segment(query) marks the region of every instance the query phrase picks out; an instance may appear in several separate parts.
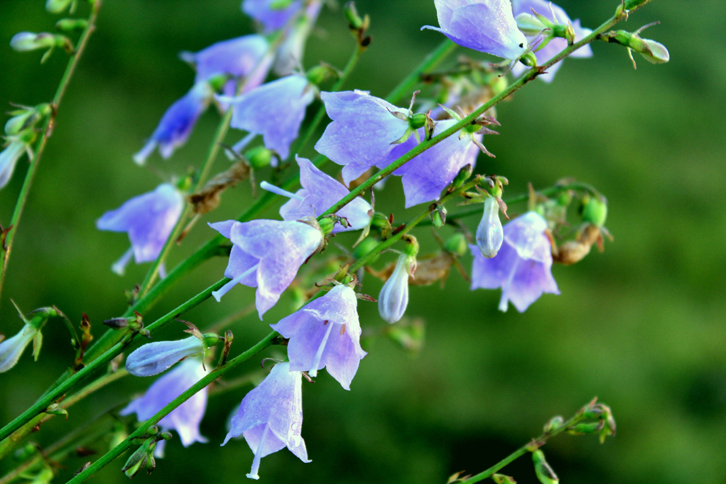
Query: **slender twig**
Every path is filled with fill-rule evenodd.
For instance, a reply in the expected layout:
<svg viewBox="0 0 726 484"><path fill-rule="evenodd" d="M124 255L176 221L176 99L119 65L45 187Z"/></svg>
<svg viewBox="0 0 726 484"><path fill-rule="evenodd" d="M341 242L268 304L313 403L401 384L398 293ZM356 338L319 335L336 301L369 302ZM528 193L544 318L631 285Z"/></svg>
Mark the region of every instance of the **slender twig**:
<svg viewBox="0 0 726 484"><path fill-rule="evenodd" d="M4 251L0 250L0 294L2 291L8 264L15 236L40 160L44 152L47 141L55 127L55 123L58 109L78 63L87 45L88 40L95 29L95 24L101 3L100 1L91 2L91 10L86 27L83 31L69 60L65 71L62 77L51 104L52 108L51 112L47 117L43 130L34 150L34 155L30 163L10 222L5 241L6 248Z"/></svg>

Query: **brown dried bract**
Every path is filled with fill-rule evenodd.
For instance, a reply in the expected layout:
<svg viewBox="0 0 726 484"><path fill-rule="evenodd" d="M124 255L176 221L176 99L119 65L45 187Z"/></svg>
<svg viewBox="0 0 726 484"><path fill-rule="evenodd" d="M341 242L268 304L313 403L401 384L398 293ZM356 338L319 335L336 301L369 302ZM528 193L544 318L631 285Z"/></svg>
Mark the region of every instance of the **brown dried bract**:
<svg viewBox="0 0 726 484"><path fill-rule="evenodd" d="M566 265L571 265L578 262L588 255L593 244L597 243L599 249L602 251L603 237L600 228L589 223L582 231L579 235L576 240L569 241L558 247L552 244L552 253L554 261Z"/></svg>
<svg viewBox="0 0 726 484"><path fill-rule="evenodd" d="M228 170L217 175L206 183L204 187L199 192L192 194L187 197L187 201L192 204L194 213L200 215L207 213L215 209L219 205L221 194L228 188L233 187L241 181L247 180L250 175L250 166L244 161L240 160L232 165Z"/></svg>

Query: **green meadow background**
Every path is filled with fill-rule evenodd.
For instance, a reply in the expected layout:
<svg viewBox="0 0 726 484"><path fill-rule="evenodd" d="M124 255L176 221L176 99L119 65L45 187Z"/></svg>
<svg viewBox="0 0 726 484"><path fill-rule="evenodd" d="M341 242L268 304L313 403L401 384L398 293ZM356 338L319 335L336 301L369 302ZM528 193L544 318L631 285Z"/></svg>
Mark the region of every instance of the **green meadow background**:
<svg viewBox="0 0 726 484"><path fill-rule="evenodd" d="M669 46L671 63L655 66L641 60L634 71L623 47L595 43L595 58L567 60L552 84L535 81L498 108L501 135L484 140L496 158L479 157L478 171L509 176L508 195L523 193L529 181L541 189L566 176L590 182L609 197L608 227L616 240L575 266L553 268L562 295L545 295L524 313L497 311L499 291L470 291L465 280L453 272L445 287L413 287L407 316L426 321L426 344L415 358L384 337L372 340L349 393L323 371L315 384L304 384L304 435L312 464L304 464L285 450L263 459L260 474L263 482L442 483L455 471L481 472L539 433L543 424L555 414L570 415L595 395L612 406L619 434L601 446L595 437L557 436L543 450L564 484L726 483L726 213L724 209L726 72L723 0L680 2L658 0L633 15L623 27L631 31L658 19L662 23L643 34ZM20 226L0 306L0 331L10 336L22 327L9 298L25 310L56 304L76 323L87 312L97 337L106 329L100 323L125 311L124 290L141 281L147 267L131 266L124 278L111 273L110 266L128 247L126 235L96 231L94 221L104 212L156 186L165 177L201 163L220 117L212 109L204 115L187 143L167 163L154 156L151 170L139 168L130 159L152 132L165 109L190 88L194 72L176 56L180 50L198 51L214 42L254 32L236 0L104 0L95 34L64 99ZM358 10L371 15L373 42L347 85L382 97L443 39L438 33L418 29L437 22L433 0L358 0ZM201 430L210 442L184 449L175 437L152 477L138 476L141 482L245 482L253 454L242 440L220 448L228 416L250 387L211 396ZM0 103L37 104L51 99L67 58L60 50L41 66L39 53L16 53L7 44L15 32L51 30L57 18L45 13L42 0L0 1ZM46 325L44 349L37 364L26 353L13 371L0 375L0 423L6 423L26 409L72 361L67 332L59 320ZM55 418L29 439L45 447L148 387L152 380L126 377L70 409L68 422ZM304 60L307 68L322 60L342 68L354 45L341 12L324 9ZM204 217L170 259L172 266L213 234L205 223L235 217L253 201L247 184L225 193L220 209ZM164 313L222 277L225 260L216 258L200 267L147 315L149 321ZM219 305L211 299L183 317L204 328L253 302L253 290L237 286ZM291 307L285 297L262 322L253 314L234 324L234 355L258 341ZM586 26L594 27L613 14L617 0L563 1L559 4ZM399 180L378 196L376 208L404 221L416 211L404 211ZM24 160L0 196L0 223L7 225L26 169ZM109 449L106 440L84 446L98 454L64 460L55 482L66 482L81 465ZM363 329L372 335L384 329L375 304L359 303ZM528 456L504 470L522 484L537 482ZM112 463L90 482L113 484L127 481L119 470L125 457ZM281 354L273 348L234 371L229 380L259 370L259 358ZM181 322L165 329L157 339L181 338ZM427 228L417 231L425 251L434 247ZM381 284L368 277L363 291L376 297ZM0 463L2 475L19 463L10 456ZM213 170L220 171L229 163L221 156ZM526 209L513 204L512 214ZM273 208L263 216L278 217Z"/></svg>

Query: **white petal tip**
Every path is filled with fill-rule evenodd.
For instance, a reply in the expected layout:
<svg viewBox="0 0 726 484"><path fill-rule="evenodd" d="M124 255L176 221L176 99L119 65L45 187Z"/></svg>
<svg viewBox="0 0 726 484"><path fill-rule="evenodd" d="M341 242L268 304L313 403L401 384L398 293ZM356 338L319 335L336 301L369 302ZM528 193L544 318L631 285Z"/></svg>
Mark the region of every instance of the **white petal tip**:
<svg viewBox="0 0 726 484"><path fill-rule="evenodd" d="M255 480L259 480L259 475L253 474L247 474L246 477Z"/></svg>
<svg viewBox="0 0 726 484"><path fill-rule="evenodd" d="M222 299L223 294L220 293L220 291L213 291L211 294L217 302L221 302L221 297Z"/></svg>

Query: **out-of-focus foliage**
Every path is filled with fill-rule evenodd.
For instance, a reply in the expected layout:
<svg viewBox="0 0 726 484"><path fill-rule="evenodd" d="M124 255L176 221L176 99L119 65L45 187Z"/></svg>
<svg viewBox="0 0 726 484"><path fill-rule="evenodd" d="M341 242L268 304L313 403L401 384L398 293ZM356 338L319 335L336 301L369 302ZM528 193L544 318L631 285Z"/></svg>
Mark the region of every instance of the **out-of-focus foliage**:
<svg viewBox="0 0 726 484"><path fill-rule="evenodd" d="M455 270L445 286L412 287L407 317L426 319L426 345L415 359L385 338L371 345L349 393L323 372L314 385L305 383L303 432L313 464L303 464L287 452L265 458L260 474L266 482L440 483L456 471L480 472L538 433L542 424L555 414L569 415L596 394L613 408L620 432L601 447L595 438L560 436L547 445L548 461L566 483L718 483L726 481L726 300L726 214L723 204L726 63L718 60L726 45L726 4L721 0L694 3L657 0L632 16L623 28L631 30L658 19L663 23L646 33L670 48L671 63L657 66L642 61L635 72L622 47L594 43L594 59L567 61L551 85L536 81L498 107L501 136L487 136L486 146L497 158L479 157L478 171L506 175L511 183L504 195L524 192L528 181L541 188L566 175L594 183L609 199L608 227L616 239L575 266L554 268L562 296L545 295L523 314L497 312L498 291L471 291ZM131 197L154 188L160 179L131 161L167 107L191 87L193 72L176 54L250 32L252 23L239 11L239 0L105 0L92 41L62 106L19 230L0 310L0 331L12 336L22 325L7 299L11 297L26 311L55 303L75 322L86 311L97 336L104 330L101 321L121 314L126 306L123 291L142 279L147 267L131 267L123 279L111 273L110 265L127 247L125 236L96 231L94 219ZM435 32L419 32L419 26L436 22L432 0L359 0L358 11L371 14L373 42L347 86L383 96L442 39ZM211 397L201 431L211 442L184 449L173 439L152 478L156 482L243 482L253 455L244 442L235 441L220 449L228 414L239 405L246 388ZM38 55L14 53L7 45L14 32L51 30L57 18L46 14L42 0L4 0L0 5L0 101L32 105L50 100L66 60L59 50L41 67ZM63 325L54 321L46 327L44 351L36 364L25 354L16 368L0 377L0 422L5 423L26 409L74 358ZM58 417L30 437L45 446L106 409L122 405L130 391L142 391L152 380L127 377L71 409L68 424ZM306 57L306 68L321 59L341 67L354 46L340 12L324 11ZM162 174L181 173L202 160L218 118L209 111L184 147L168 162L151 161ZM148 318L168 310L221 277L225 260L211 260L167 296ZM184 317L202 328L253 301L253 290L238 287L220 304L210 300ZM290 307L282 302L261 323L254 314L234 325L233 355L257 341ZM568 1L559 4L592 28L613 13L617 0ZM226 192L221 208L204 218L205 223L235 216L252 201L248 184ZM11 183L0 194L0 221L7 224L26 169L22 161ZM399 180L393 180L375 208L395 207L397 221L406 220ZM214 233L201 222L171 257L171 266ZM363 333L383 328L375 304L359 303ZM537 482L528 458L506 469L520 484ZM110 484L125 482L121 458L93 479ZM91 457L69 459L57 479L63 483ZM376 296L381 284L369 277L363 291ZM181 338L182 324L158 337ZM258 370L257 361L250 361L239 374ZM3 473L15 464L9 457L0 466ZM523 212L523 205L512 205L509 215ZM214 172L229 167L220 157ZM386 253L377 266L396 259Z"/></svg>

